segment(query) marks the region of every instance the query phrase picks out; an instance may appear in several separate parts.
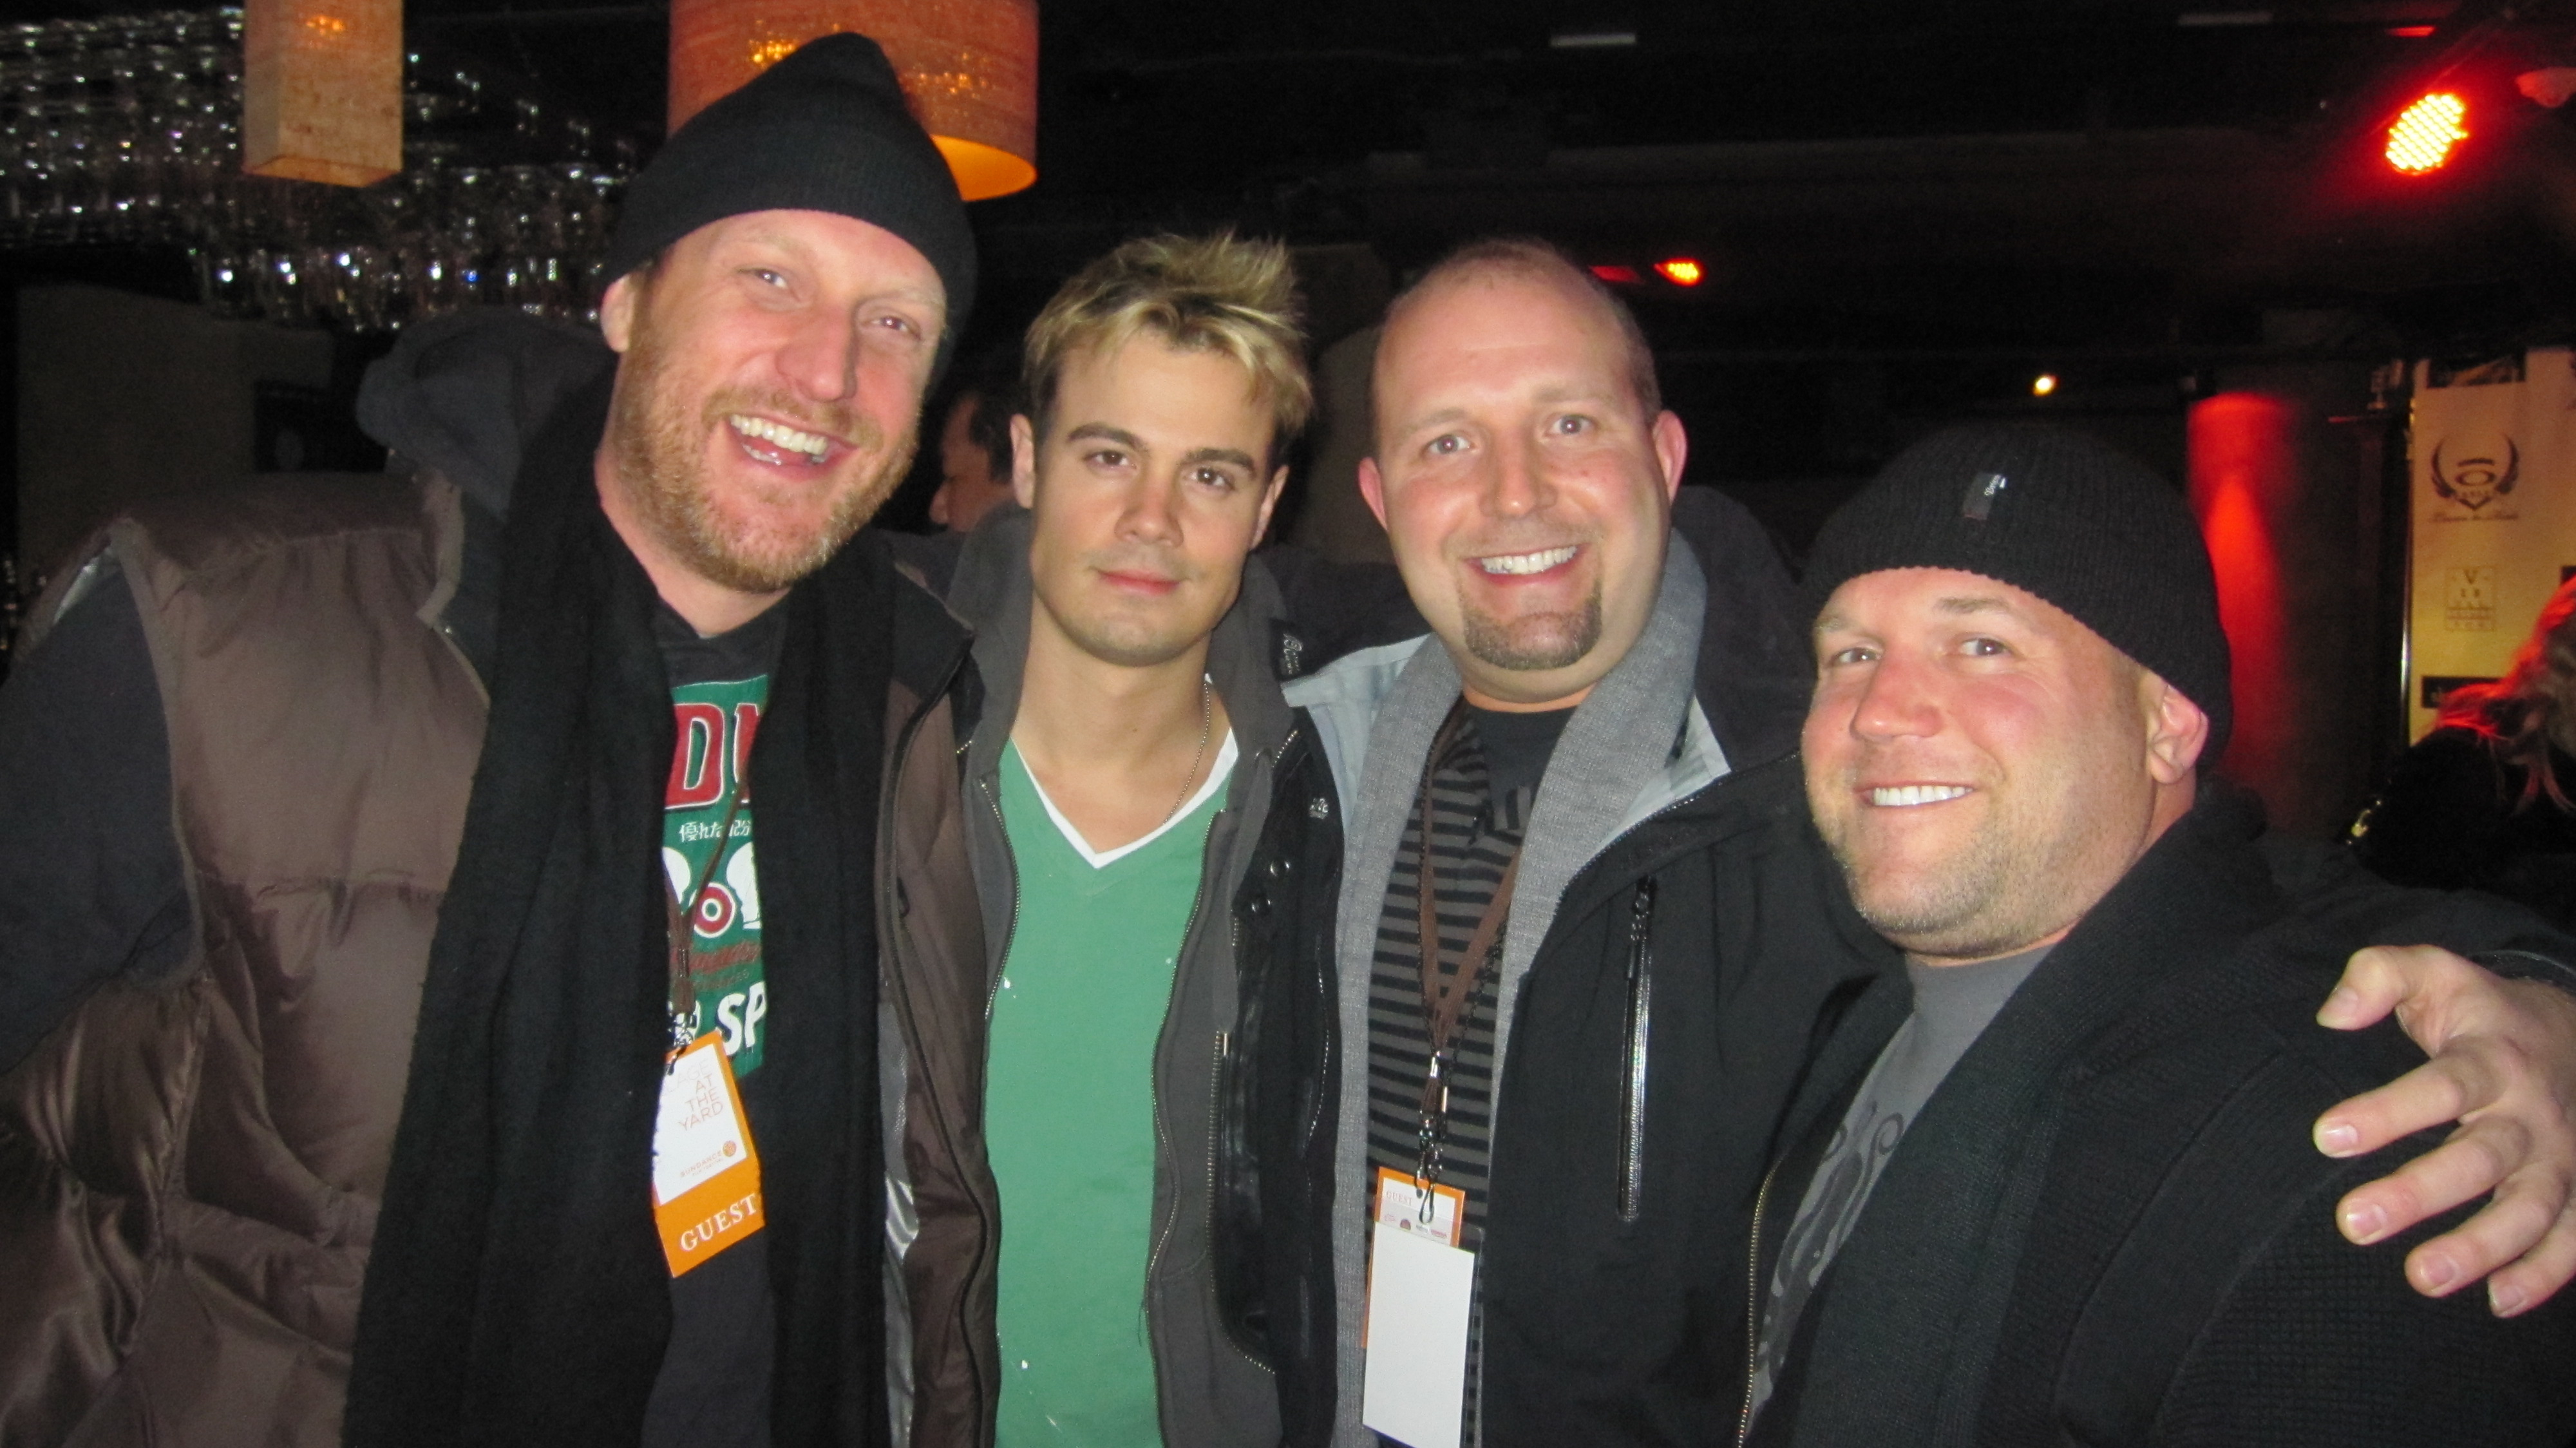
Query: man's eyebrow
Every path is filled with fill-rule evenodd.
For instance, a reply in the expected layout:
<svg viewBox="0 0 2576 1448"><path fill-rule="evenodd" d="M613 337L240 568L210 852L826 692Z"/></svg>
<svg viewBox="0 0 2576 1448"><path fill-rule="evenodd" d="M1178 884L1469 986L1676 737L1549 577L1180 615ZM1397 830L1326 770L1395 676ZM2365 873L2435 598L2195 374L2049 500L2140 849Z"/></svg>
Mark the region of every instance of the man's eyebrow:
<svg viewBox="0 0 2576 1448"><path fill-rule="evenodd" d="M1402 426L1398 436L1410 436L1426 429L1466 419L1468 415L1466 408L1453 406L1441 409L1407 420Z"/></svg>
<svg viewBox="0 0 2576 1448"><path fill-rule="evenodd" d="M1140 452L1144 451L1142 440L1130 431L1104 422L1089 422L1077 426L1068 431L1066 438L1067 442L1091 439L1110 441L1130 450Z"/></svg>
<svg viewBox="0 0 2576 1448"><path fill-rule="evenodd" d="M1183 456L1182 462L1184 466L1202 463L1216 463L1229 464L1251 471L1257 467L1251 455L1238 449L1215 447L1204 447L1190 451Z"/></svg>
<svg viewBox="0 0 2576 1448"><path fill-rule="evenodd" d="M783 230L760 229L749 232L739 239L754 246L765 246L788 255L800 263L812 265L816 249L805 239ZM938 306L944 313L946 302L943 288L927 288L906 283L886 288L874 295L881 297L898 297L925 305Z"/></svg>
<svg viewBox="0 0 2576 1448"><path fill-rule="evenodd" d="M1616 389L1594 384L1569 382L1540 388L1532 394L1533 400L1549 404L1569 402L1601 402L1616 398Z"/></svg>

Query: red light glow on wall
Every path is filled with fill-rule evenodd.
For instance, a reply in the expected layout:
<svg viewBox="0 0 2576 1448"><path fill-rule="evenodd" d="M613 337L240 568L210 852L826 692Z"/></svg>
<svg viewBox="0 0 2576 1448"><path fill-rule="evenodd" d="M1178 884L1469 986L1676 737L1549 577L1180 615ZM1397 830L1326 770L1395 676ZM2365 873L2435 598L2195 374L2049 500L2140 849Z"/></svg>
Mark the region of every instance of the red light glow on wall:
<svg viewBox="0 0 2576 1448"><path fill-rule="evenodd" d="M2420 97L2399 116L2389 129L2384 155L2392 168L2404 175L2424 175L2439 169L2447 163L2457 143L2469 137L2464 125L2467 109L2464 101L2456 94L2437 92Z"/></svg>
<svg viewBox="0 0 2576 1448"><path fill-rule="evenodd" d="M2290 509L2298 486L2300 414L2291 400L2261 393L2229 391L2194 404L2188 418L2189 495L2213 562L2223 626L2231 645L2234 728L2225 758L2227 774L2239 780L2267 780L2298 769L2287 643L2289 632L2278 535L2295 521ZM2203 760L2204 774L2217 762Z"/></svg>
<svg viewBox="0 0 2576 1448"><path fill-rule="evenodd" d="M1616 264L1599 264L1589 267L1590 272L1601 281L1614 284L1635 284L1643 280L1635 267Z"/></svg>
<svg viewBox="0 0 2576 1448"><path fill-rule="evenodd" d="M1677 286L1690 287L1698 285L1704 279L1704 270L1697 260L1686 257L1676 257L1655 263L1654 270L1666 280Z"/></svg>

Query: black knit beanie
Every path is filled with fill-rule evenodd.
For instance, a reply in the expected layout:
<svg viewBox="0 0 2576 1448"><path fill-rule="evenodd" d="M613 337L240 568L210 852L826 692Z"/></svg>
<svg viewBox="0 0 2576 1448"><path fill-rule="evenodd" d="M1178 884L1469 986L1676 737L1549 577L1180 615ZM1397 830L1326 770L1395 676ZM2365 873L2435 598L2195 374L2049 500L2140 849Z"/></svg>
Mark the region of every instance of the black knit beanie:
<svg viewBox="0 0 2576 1448"><path fill-rule="evenodd" d="M2220 622L2212 567L2197 524L2178 491L2143 465L2080 433L2040 426L1987 424L1947 428L1905 450L1827 521L1813 550L1802 586L1805 616L1812 619L1841 584L1869 572L1914 567L1969 571L2018 587L2064 610L2134 661L2168 681L2208 715L2211 733L2201 759L2213 765L2225 748L2232 722L2229 647Z"/></svg>
<svg viewBox="0 0 2576 1448"><path fill-rule="evenodd" d="M726 217L763 210L799 209L838 213L881 227L912 245L938 272L946 293L947 325L940 349L941 367L971 308L977 273L974 240L952 174L933 143L907 108L895 73L875 41L851 33L816 38L690 118L629 185L604 262L603 281L621 278L690 232Z"/></svg>

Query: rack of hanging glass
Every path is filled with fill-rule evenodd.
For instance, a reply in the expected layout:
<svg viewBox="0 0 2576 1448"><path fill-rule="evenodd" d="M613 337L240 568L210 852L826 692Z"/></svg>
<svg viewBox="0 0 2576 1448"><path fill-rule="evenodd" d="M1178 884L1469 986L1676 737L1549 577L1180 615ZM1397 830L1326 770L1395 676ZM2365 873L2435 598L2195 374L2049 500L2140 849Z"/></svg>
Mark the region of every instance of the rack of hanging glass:
<svg viewBox="0 0 2576 1448"><path fill-rule="evenodd" d="M183 248L193 263L203 301L219 314L376 332L468 304L501 304L578 320L594 316L595 275L621 187L637 166L637 147L458 62L406 53L404 171L361 189L246 175L241 171L242 11L230 8L0 26L0 251L100 246Z"/></svg>

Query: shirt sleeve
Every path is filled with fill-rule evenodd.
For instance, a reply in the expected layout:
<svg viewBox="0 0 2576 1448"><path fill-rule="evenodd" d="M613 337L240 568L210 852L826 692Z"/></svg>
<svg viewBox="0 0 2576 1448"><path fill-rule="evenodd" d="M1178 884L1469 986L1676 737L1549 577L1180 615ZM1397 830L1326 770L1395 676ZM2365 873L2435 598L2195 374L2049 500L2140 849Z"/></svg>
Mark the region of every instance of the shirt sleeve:
<svg viewBox="0 0 2576 1448"><path fill-rule="evenodd" d="M19 1064L98 985L122 972L144 977L177 968L189 955L192 916L175 834L166 724L136 603L125 582L111 571L76 602L34 650L17 661L0 693L0 935L0 1072Z"/></svg>

